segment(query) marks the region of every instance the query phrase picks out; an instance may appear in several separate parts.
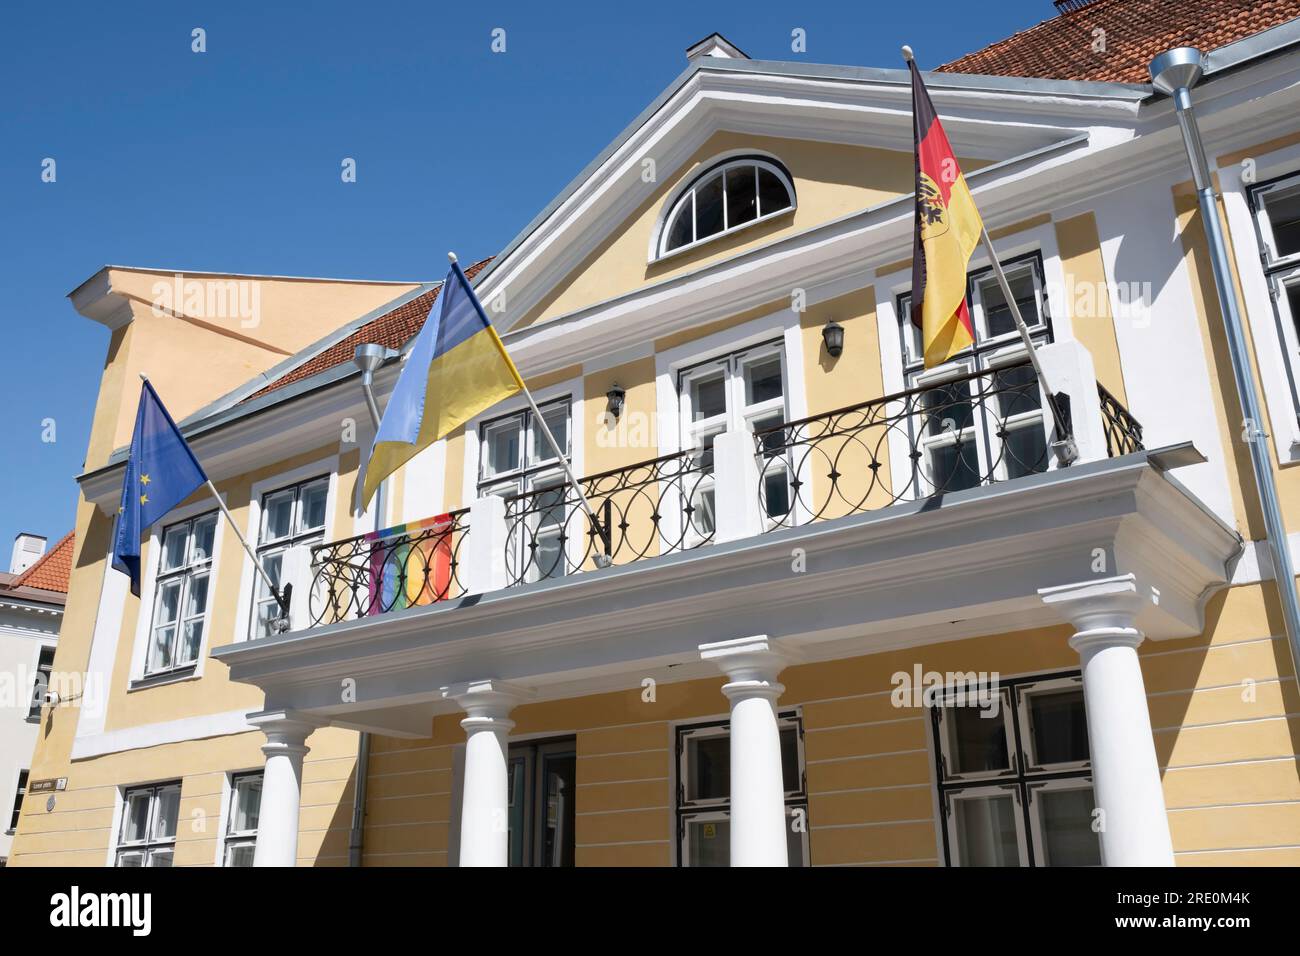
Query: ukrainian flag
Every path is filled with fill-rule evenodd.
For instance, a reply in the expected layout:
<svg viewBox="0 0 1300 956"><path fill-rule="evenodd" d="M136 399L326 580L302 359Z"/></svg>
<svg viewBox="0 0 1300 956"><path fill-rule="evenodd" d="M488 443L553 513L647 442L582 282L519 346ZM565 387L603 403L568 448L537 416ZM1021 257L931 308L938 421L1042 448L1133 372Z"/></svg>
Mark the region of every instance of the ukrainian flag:
<svg viewBox="0 0 1300 956"><path fill-rule="evenodd" d="M448 275L406 361L384 413L364 469L362 504L366 506L383 480L424 449L487 408L525 388L521 378L458 263L454 261Z"/></svg>

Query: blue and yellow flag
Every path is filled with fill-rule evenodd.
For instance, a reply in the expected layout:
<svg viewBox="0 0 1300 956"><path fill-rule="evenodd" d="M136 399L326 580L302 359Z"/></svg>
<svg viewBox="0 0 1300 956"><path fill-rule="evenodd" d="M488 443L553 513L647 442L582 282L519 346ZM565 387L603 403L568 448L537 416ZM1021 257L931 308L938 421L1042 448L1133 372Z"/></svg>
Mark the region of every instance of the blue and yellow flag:
<svg viewBox="0 0 1300 956"><path fill-rule="evenodd" d="M140 595L140 543L142 533L178 504L207 482L207 477L148 380L143 383L114 533L112 566L130 577L132 594Z"/></svg>
<svg viewBox="0 0 1300 956"><path fill-rule="evenodd" d="M415 455L490 406L524 389L523 382L457 261L453 265L406 361L384 413L366 464L362 488L362 505L367 505L382 481Z"/></svg>

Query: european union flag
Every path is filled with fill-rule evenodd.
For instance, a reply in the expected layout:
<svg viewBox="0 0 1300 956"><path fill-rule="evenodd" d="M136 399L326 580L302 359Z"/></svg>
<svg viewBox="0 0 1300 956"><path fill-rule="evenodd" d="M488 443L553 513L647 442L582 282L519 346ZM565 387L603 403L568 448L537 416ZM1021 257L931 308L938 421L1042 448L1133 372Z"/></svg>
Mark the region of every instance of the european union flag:
<svg viewBox="0 0 1300 956"><path fill-rule="evenodd" d="M142 389L115 528L112 566L130 577L132 594L140 595L140 540L143 532L209 480L149 382L145 379Z"/></svg>

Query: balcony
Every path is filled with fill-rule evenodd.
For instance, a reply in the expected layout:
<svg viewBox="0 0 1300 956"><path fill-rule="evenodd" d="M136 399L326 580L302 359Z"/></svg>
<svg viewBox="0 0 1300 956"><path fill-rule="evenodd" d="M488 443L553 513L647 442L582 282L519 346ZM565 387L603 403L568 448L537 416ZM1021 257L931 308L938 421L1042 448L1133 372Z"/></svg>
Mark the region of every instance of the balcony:
<svg viewBox="0 0 1300 956"><path fill-rule="evenodd" d="M321 545L312 550L308 613L311 627L351 621L630 564L905 505L941 504L944 496L1030 477L1046 471L1143 452L1141 427L1118 400L1094 379L1090 357L1073 343L1044 347L1041 358L1073 426L1077 455L1072 462L1055 437L1036 378L1028 362L929 382L906 391L754 432L723 433L706 445L586 477L579 482L598 519L588 518L571 486L559 485L509 497L480 498L467 508L408 525Z"/></svg>

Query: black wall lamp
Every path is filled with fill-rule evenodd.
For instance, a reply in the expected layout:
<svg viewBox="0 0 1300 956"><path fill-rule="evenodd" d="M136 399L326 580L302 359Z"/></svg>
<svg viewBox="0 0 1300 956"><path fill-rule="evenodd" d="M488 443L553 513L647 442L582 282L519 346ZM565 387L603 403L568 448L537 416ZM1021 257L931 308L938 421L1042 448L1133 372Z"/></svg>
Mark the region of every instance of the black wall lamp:
<svg viewBox="0 0 1300 956"><path fill-rule="evenodd" d="M827 351L832 358L837 358L842 354L844 342L844 329L832 318L827 321L822 330L822 335Z"/></svg>
<svg viewBox="0 0 1300 956"><path fill-rule="evenodd" d="M616 383L607 391L607 411L615 420L619 419L624 408L626 391Z"/></svg>

